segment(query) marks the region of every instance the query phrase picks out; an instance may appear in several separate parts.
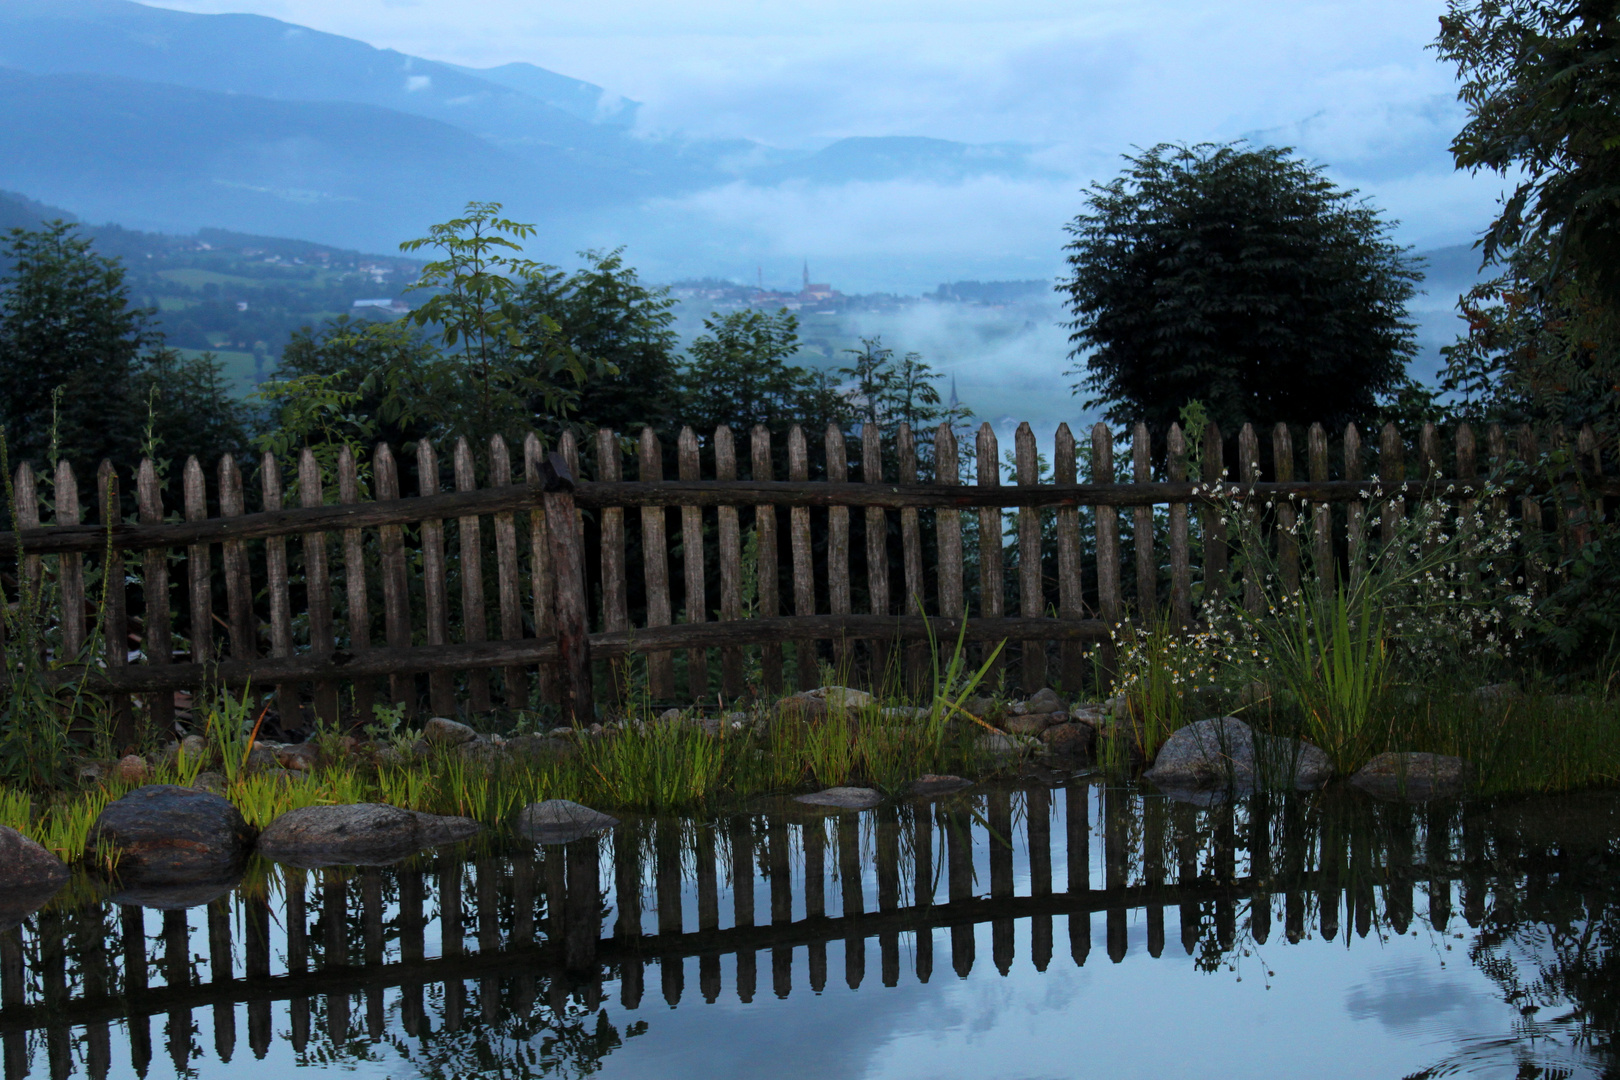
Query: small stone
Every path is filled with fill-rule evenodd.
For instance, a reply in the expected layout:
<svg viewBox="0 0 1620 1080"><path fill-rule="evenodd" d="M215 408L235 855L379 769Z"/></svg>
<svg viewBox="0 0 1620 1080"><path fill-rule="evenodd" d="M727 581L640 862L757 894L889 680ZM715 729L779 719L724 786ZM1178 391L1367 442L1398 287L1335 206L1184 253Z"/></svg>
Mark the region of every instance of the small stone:
<svg viewBox="0 0 1620 1080"><path fill-rule="evenodd" d="M1084 723L1070 722L1052 725L1041 732L1040 739L1049 752L1073 760L1077 763L1088 763L1093 759L1097 734L1096 728Z"/></svg>
<svg viewBox="0 0 1620 1080"><path fill-rule="evenodd" d="M255 773L267 770L281 768L277 757L276 748L269 744L256 741L249 749L246 760L246 768L249 773Z"/></svg>
<svg viewBox="0 0 1620 1080"><path fill-rule="evenodd" d="M1053 714L1046 712L1033 712L1008 717L1002 722L1003 729L1011 734L1027 736L1038 736L1055 722L1061 722L1064 714L1057 714L1058 719L1054 720Z"/></svg>
<svg viewBox="0 0 1620 1080"><path fill-rule="evenodd" d="M924 774L912 782L908 789L911 795L921 797L930 797L954 792L972 786L972 781L957 776L946 774Z"/></svg>
<svg viewBox="0 0 1620 1080"><path fill-rule="evenodd" d="M319 755L315 745L307 742L287 745L275 752L276 761L284 769L301 772L307 772L315 769Z"/></svg>
<svg viewBox="0 0 1620 1080"><path fill-rule="evenodd" d="M1472 765L1458 757L1418 752L1401 753L1387 752L1376 756L1351 777L1352 784L1378 797L1411 801L1421 801L1460 794L1466 790L1472 778Z"/></svg>
<svg viewBox="0 0 1620 1080"><path fill-rule="evenodd" d="M982 752L1004 756L1018 755L1028 747L1022 738L1014 735L997 732L988 732L977 737L976 746Z"/></svg>
<svg viewBox="0 0 1620 1080"><path fill-rule="evenodd" d="M796 802L807 805L853 810L869 809L882 801L882 795L874 789L842 786L829 788L819 792L793 797Z"/></svg>
<svg viewBox="0 0 1620 1080"><path fill-rule="evenodd" d="M422 733L422 738L432 746L454 747L478 738L477 732L468 725L443 717L435 717L427 721Z"/></svg>
<svg viewBox="0 0 1620 1080"><path fill-rule="evenodd" d="M136 784L144 783L150 774L150 767L143 757L131 754L121 759L113 766L113 778L123 783Z"/></svg>
<svg viewBox="0 0 1620 1080"><path fill-rule="evenodd" d="M683 714L681 710L676 708L669 708L659 715L658 720L661 723L674 723L683 720Z"/></svg>
<svg viewBox="0 0 1620 1080"><path fill-rule="evenodd" d="M558 844L572 842L613 827L619 823L618 819L569 800L551 799L529 805L520 813L517 824L520 832L533 842L544 844Z"/></svg>
<svg viewBox="0 0 1620 1080"><path fill-rule="evenodd" d="M463 743L456 747L456 752L465 760L476 763L487 764L497 760L501 755L503 749L486 738L481 736L471 741Z"/></svg>
<svg viewBox="0 0 1620 1080"><path fill-rule="evenodd" d="M961 705L962 710L979 719L987 719L999 714L1002 710L1000 705L991 697L982 695L970 698Z"/></svg>
<svg viewBox="0 0 1620 1080"><path fill-rule="evenodd" d="M33 840L8 827L0 826L0 932L8 931L18 925L34 911L46 904L69 881L70 873L63 861Z"/></svg>
<svg viewBox="0 0 1620 1080"><path fill-rule="evenodd" d="M107 767L97 762L87 762L80 765L76 772L76 776L80 783L88 785L99 784L105 780L108 772Z"/></svg>
<svg viewBox="0 0 1620 1080"><path fill-rule="evenodd" d="M1023 702L1025 713L1034 714L1059 712L1063 710L1063 704L1056 691L1049 688L1043 688Z"/></svg>
<svg viewBox="0 0 1620 1080"><path fill-rule="evenodd" d="M803 693L781 698L776 705L777 718L785 722L815 723L826 718L829 710L826 700L808 693Z"/></svg>
<svg viewBox="0 0 1620 1080"><path fill-rule="evenodd" d="M1075 722L1086 724L1094 728L1102 727L1109 722L1110 717L1105 710L1105 706L1098 703L1085 703L1073 706L1068 713L1069 719Z"/></svg>
<svg viewBox="0 0 1620 1080"><path fill-rule="evenodd" d="M87 850L104 843L117 851L119 880L133 886L181 884L223 880L238 871L254 835L235 806L216 794L170 785L151 785L138 788L106 806L94 822L86 839Z"/></svg>
<svg viewBox="0 0 1620 1080"><path fill-rule="evenodd" d="M191 786L195 790L205 791L217 794L223 794L226 788L226 780L222 773L212 771L203 771L196 776Z"/></svg>
<svg viewBox="0 0 1620 1080"><path fill-rule="evenodd" d="M303 867L338 865L388 865L422 849L469 838L480 831L480 826L470 819L427 814L378 803L365 803L329 806L312 806L289 811L275 819L260 838L259 850L280 862Z"/></svg>
<svg viewBox="0 0 1620 1080"><path fill-rule="evenodd" d="M206 756L209 748L206 740L200 736L193 734L186 737L179 742L179 751L189 760L199 760Z"/></svg>
<svg viewBox="0 0 1620 1080"><path fill-rule="evenodd" d="M815 697L825 702L828 708L848 711L868 708L874 704L875 698L869 693L856 689L839 686L826 686L809 691L808 696Z"/></svg>

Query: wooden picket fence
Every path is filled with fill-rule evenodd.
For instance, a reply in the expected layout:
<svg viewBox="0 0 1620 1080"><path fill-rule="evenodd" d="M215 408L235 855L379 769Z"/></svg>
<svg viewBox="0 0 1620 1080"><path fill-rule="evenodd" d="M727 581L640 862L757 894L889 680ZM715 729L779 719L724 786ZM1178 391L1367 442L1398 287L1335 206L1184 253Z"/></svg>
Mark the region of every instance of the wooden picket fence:
<svg viewBox="0 0 1620 1080"><path fill-rule="evenodd" d="M603 429L594 440L594 479L584 479L572 435L548 453L531 433L516 470L504 439L491 439L482 472L466 439L454 444L446 492L435 446L415 445L416 492L401 490L401 463L385 444L363 464L345 448L330 477L307 449L296 464L297 506L288 506L283 465L267 453L259 463L260 510L248 513L242 469L229 456L217 463L212 493L200 462L187 460L174 493L149 459L135 471L137 521L122 520L118 473L104 462L88 501L67 462L55 467L50 500L27 464L15 474L17 532L0 533L0 553L53 632L54 679L98 687L127 720L134 694L160 730L172 720L173 693L218 685L274 687L284 717L311 701L317 717L338 719L345 691L361 719L382 699L416 707L420 675L434 714L528 705L532 690L580 721L595 715L594 686L612 683L599 664L642 654L652 700L675 700L676 651L684 652L688 698L711 698L710 651L719 653L718 693L728 702L745 695L745 651L757 649L760 689L779 693L786 684L784 644L795 642L795 686L815 685L819 659L860 663L870 679L892 670L921 685L928 639L1021 643L1014 684L1081 687L1092 669L1084 653L1126 615L1159 612L1190 626L1196 590L1225 590L1233 562L1211 491L1273 505L1278 526L1310 512L1314 567L1361 566L1371 549L1365 526L1370 478L1377 474L1387 537L1403 502L1420 498L1467 504L1483 479L1564 439L1489 428L1483 450L1466 424L1455 427L1447 453L1433 423L1418 434L1410 480L1402 434L1386 425L1374 455L1351 425L1333 448L1320 424L1309 428L1302 478L1289 428L1275 427L1264 472L1258 433L1244 425L1232 469L1220 430L1207 426L1196 478L1181 429L1173 427L1157 464L1145 426L1134 428L1128 470L1116 468L1113 433L1101 423L1089 432L1090 483L1080 482L1076 439L1066 424L1055 431L1050 480L1040 476L1037 441L1028 423L1016 430L1012 484L1004 486L999 441L988 423L977 430L968 485L955 431L942 424L922 461L915 432L864 427L854 448L836 425L824 432L813 480L809 437L797 425L787 433L784 478L767 428L751 431L746 481L734 432L721 426L704 447L688 427L675 446L676 479L664 478L665 449L650 429L635 443L636 480L625 480L621 437ZM1583 429L1572 450L1589 487L1612 496L1597 440ZM1277 555L1285 585L1299 582L1301 553L1282 527ZM1519 485L1523 527L1541 529L1544 502ZM1017 613L1006 611L1005 559L1016 552ZM644 597L645 617L631 624L630 581ZM865 551L852 551L852 512L860 512ZM628 543L626 510L636 511L640 544ZM976 515L976 545L964 543L964 514ZM746 514L758 558L744 559ZM1016 526L1003 529L1005 508L1017 508ZM587 514L597 550L586 552ZM977 558L976 592L965 550Z"/></svg>

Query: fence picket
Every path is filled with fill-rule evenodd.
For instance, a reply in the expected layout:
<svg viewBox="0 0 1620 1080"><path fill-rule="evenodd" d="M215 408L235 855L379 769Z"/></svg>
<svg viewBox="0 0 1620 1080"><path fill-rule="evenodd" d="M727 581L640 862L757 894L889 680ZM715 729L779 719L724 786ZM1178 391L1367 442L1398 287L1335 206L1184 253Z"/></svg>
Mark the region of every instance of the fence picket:
<svg viewBox="0 0 1620 1080"><path fill-rule="evenodd" d="M1060 506L1056 513L1056 531L1059 598L1058 613L1063 619L1082 619L1085 610L1083 588L1079 510L1076 506ZM1072 431L1066 423L1061 423L1056 431L1054 445L1054 481L1059 484L1072 484L1077 482L1077 449ZM1061 671L1062 687L1066 693L1076 693L1084 683L1084 653L1080 642L1066 641L1061 644Z"/></svg>
<svg viewBox="0 0 1620 1080"><path fill-rule="evenodd" d="M1170 609L1175 625L1184 628L1192 624L1190 546L1188 505L1183 502L1168 507L1168 537L1171 580ZM1179 424L1172 423L1167 435L1166 477L1171 483L1184 483L1187 479L1187 459L1185 437Z"/></svg>
<svg viewBox="0 0 1620 1080"><path fill-rule="evenodd" d="M475 514L457 518L458 557L460 566L462 640L466 642L487 641L488 629L483 577L481 518ZM462 492L477 490L476 472L470 445L464 435L456 440L452 462L456 490ZM468 705L473 712L488 712L493 708L486 671L474 669L466 672Z"/></svg>
<svg viewBox="0 0 1620 1080"><path fill-rule="evenodd" d="M86 635L85 593L82 556L76 553L64 553L58 556L57 574L62 613L61 626L63 655L77 659L84 646ZM54 524L60 526L78 525L81 521L81 507L76 479L70 463L64 459L57 463L54 490Z"/></svg>
<svg viewBox="0 0 1620 1080"><path fill-rule="evenodd" d="M350 650L367 649L371 644L370 612L363 533L358 527L342 530L342 541L345 595L345 625ZM351 448L345 445L340 448L337 463L339 502L345 505L357 505L361 502L362 492L357 461ZM369 676L353 679L352 690L356 725L363 725L374 718L375 680Z"/></svg>
<svg viewBox="0 0 1620 1080"><path fill-rule="evenodd" d="M39 501L35 475L29 463L23 461L15 471L13 512L19 529L38 529L41 524L39 513ZM27 606L36 606L40 603L43 578L43 561L40 555L25 555L20 565L21 583L29 598Z"/></svg>
<svg viewBox="0 0 1620 1080"><path fill-rule="evenodd" d="M555 577L550 566L550 544L548 523L544 506L536 505L528 512L529 536L531 609L536 638L549 639L555 635ZM538 435L531 430L525 436L523 447L525 483L533 488L543 488L542 449ZM538 665L537 678L541 701L557 703L560 695L556 665L548 663ZM610 598L604 591L604 607ZM622 537L622 510L620 517Z"/></svg>
<svg viewBox="0 0 1620 1080"><path fill-rule="evenodd" d="M1042 527L1040 509L1032 507L1020 507L1018 515L1018 543L1020 614L1029 618L1042 616L1045 607L1042 583ZM1032 427L1025 421L1015 431L1015 457L1017 481L1022 486L1039 485L1036 443ZM1033 693L1047 685L1046 641L1025 639L1022 643L1022 683L1025 693Z"/></svg>
<svg viewBox="0 0 1620 1080"><path fill-rule="evenodd" d="M827 552L829 608L833 615L847 615L852 613L852 594L850 574L850 512L848 507L829 507ZM827 480L834 483L843 483L848 481L848 452L841 425L830 421L825 432L824 444ZM835 665L842 676L850 676L853 652L848 639L840 638L834 642Z"/></svg>
<svg viewBox="0 0 1620 1080"><path fill-rule="evenodd" d="M103 585L106 597L105 607L102 613L105 657L109 669L122 669L128 665L129 635L126 567L124 551L116 545L110 545L103 568ZM122 518L120 487L116 472L110 461L103 460L97 475L101 522L105 528L120 522ZM136 739L130 695L114 691L108 698L116 743L121 748L130 746ZM240 502L240 485L238 481L238 502Z"/></svg>
<svg viewBox="0 0 1620 1080"><path fill-rule="evenodd" d="M1336 564L1333 556L1331 507L1327 503L1318 499L1312 506L1312 559L1319 595L1325 597L1331 594L1335 586ZM1329 474L1328 445L1325 431L1321 424L1313 423L1308 430L1307 443L1307 466L1311 481L1327 481Z"/></svg>
<svg viewBox="0 0 1620 1080"><path fill-rule="evenodd" d="M624 509L616 507L602 509L600 520L600 557L603 597L603 626L607 631L627 631L631 628L628 607L627 550ZM620 445L616 432L602 427L596 433L597 478L604 483L621 481L623 465ZM616 698L622 699L627 691L627 668L624 661L614 661L609 669L613 672L613 691ZM549 617L549 602L546 609Z"/></svg>
<svg viewBox="0 0 1620 1080"><path fill-rule="evenodd" d="M755 520L757 555L756 570L758 614L760 618L776 618L779 614L778 544L776 508L772 505L763 504L755 507ZM767 481L773 479L773 468L770 431L763 425L755 425L751 433L752 480ZM761 646L762 678L766 692L773 695L780 694L783 684L782 648L779 644L769 643Z"/></svg>
<svg viewBox="0 0 1620 1080"><path fill-rule="evenodd" d="M924 575L919 512L915 507L905 507L900 512L905 588L905 610L908 615L924 615ZM918 481L918 457L916 437L909 423L901 422L897 434L897 450L899 461L899 480L901 485L915 485ZM922 693L927 661L927 645L918 640L906 648L906 686L913 695Z"/></svg>
<svg viewBox="0 0 1620 1080"><path fill-rule="evenodd" d="M409 586L402 526L385 524L378 530L384 606L385 643L392 649L410 648L412 635L409 602ZM373 469L379 501L398 500L401 496L397 461L390 446L385 442L377 445L373 457ZM416 712L417 696L414 677L404 674L390 675L390 700L411 715Z"/></svg>
<svg viewBox="0 0 1620 1080"><path fill-rule="evenodd" d="M707 597L704 555L702 508L695 506L683 506L681 510L682 526L682 556L685 591L685 623L699 623L708 621ZM696 481L701 476L698 440L691 427L683 427L678 438L678 474L681 480ZM709 698L707 651L701 648L688 649L688 696L693 703Z"/></svg>
<svg viewBox="0 0 1620 1080"><path fill-rule="evenodd" d="M1245 423L1240 430L1238 444L1240 482L1247 487L1260 481L1259 451L1257 434L1251 423ZM1245 609L1251 614L1259 615L1264 607L1263 569L1251 558L1246 561L1243 577L1243 592ZM1257 543L1261 534L1262 512L1258 500L1249 497L1243 509L1238 511L1246 520L1244 543Z"/></svg>
<svg viewBox="0 0 1620 1080"><path fill-rule="evenodd" d="M1365 538L1365 503L1359 499L1349 502L1346 507L1348 567L1350 589L1358 588L1367 568L1367 558ZM1359 431L1354 423L1346 424L1342 443L1345 479L1349 481L1360 481L1363 477L1362 449Z"/></svg>
<svg viewBox="0 0 1620 1080"><path fill-rule="evenodd" d="M999 507L983 507L978 512L980 611L982 616L989 618L1003 617L1005 610L1002 514ZM992 427L985 421L976 432L976 483L981 488L1000 488L1000 462L998 441ZM1004 663L999 659L985 674L986 685L996 685ZM987 642L982 648L988 653L990 646Z"/></svg>
<svg viewBox="0 0 1620 1080"><path fill-rule="evenodd" d="M672 625L672 608L670 595L665 506L658 505L641 508L643 575L646 598L648 628ZM654 701L668 702L674 695L673 657L667 650L647 654L647 665L649 690ZM661 442L650 427L643 427L639 442L639 479L643 482L662 481L663 462Z"/></svg>
<svg viewBox="0 0 1620 1080"><path fill-rule="evenodd" d="M1120 554L1119 550L1118 511L1113 506L1093 506L1096 525L1096 549L1100 616L1111 630L1121 619ZM1092 428L1092 456L1093 482L1111 483L1114 475L1113 435L1107 425L1100 422Z"/></svg>
<svg viewBox="0 0 1620 1080"><path fill-rule="evenodd" d="M803 616L815 615L815 597L809 513L808 506L795 506L790 511L790 543L793 563L794 605L795 615ZM817 643L813 640L801 640L796 642L797 688L801 692L818 686ZM790 428L788 440L789 480L802 483L808 481L808 455L807 440L801 427L796 424Z"/></svg>
<svg viewBox="0 0 1620 1080"><path fill-rule="evenodd" d="M960 511L942 508L935 513L936 542L939 562L937 582L939 613L943 618L965 618L968 614L964 596L964 565ZM937 483L952 486L960 485L958 441L949 423L942 423L935 432L935 478Z"/></svg>
<svg viewBox="0 0 1620 1080"><path fill-rule="evenodd" d="M523 618L515 514L509 510L493 515L496 557L498 610L502 640L509 641L523 640ZM529 699L527 673L521 666L511 665L502 670L503 698L508 709L521 709L527 707ZM507 442L498 433L490 438L490 487L505 487L512 484L511 458Z"/></svg>
<svg viewBox="0 0 1620 1080"><path fill-rule="evenodd" d="M311 532L303 535L308 632L311 650L318 655L331 655L335 648L332 597L325 532ZM324 503L321 471L310 448L305 447L301 455L299 469L299 495L303 507L317 507ZM316 682L314 689L314 707L317 721L333 725L338 721L339 705L337 685L329 679Z"/></svg>
<svg viewBox="0 0 1620 1080"><path fill-rule="evenodd" d="M252 608L253 593L245 541L228 539L222 543L222 559L225 579L229 636L232 660L252 660L258 655L257 620ZM232 455L226 454L220 460L217 470L222 518L240 517L246 512L241 471Z"/></svg>
<svg viewBox="0 0 1620 1080"><path fill-rule="evenodd" d="M889 585L889 571L887 547L887 515L881 507L867 507L864 514L865 532L866 568L870 610L874 615L892 615ZM862 481L868 484L880 486L883 482L882 445L881 430L876 423L865 423L862 428ZM874 689L882 687L889 673L889 641L879 639L870 642L871 667L870 680Z"/></svg>
<svg viewBox="0 0 1620 1080"><path fill-rule="evenodd" d="M735 621L743 618L741 540L738 508L734 506L718 507L719 536L720 620ZM742 650L735 647L721 649L721 692L727 700L736 700L745 693ZM714 434L714 444L717 481L735 480L737 475L735 439L731 427L720 424Z"/></svg>
<svg viewBox="0 0 1620 1080"><path fill-rule="evenodd" d="M1157 608L1157 585L1158 569L1154 540L1153 506L1141 506L1133 509L1133 543L1137 597L1136 606L1139 617L1150 618ZM1137 423L1132 432L1132 476L1135 483L1147 483L1152 481L1151 452L1151 440L1145 423Z"/></svg>
<svg viewBox="0 0 1620 1080"><path fill-rule="evenodd" d="M143 601L144 605L142 651L148 665L167 665L173 661L172 624L166 551L158 549L143 552ZM143 459L137 474L137 499L140 518L144 524L155 524L163 521L162 488L151 459ZM173 695L166 690L147 694L148 717L153 729L167 737L173 724L174 710Z"/></svg>
<svg viewBox="0 0 1620 1080"><path fill-rule="evenodd" d="M427 644L432 646L449 644L449 605L444 527L442 519L431 519L420 522ZM435 449L430 440L424 438L417 443L418 495L423 498L440 492L439 468ZM429 702L435 716L453 716L456 709L454 677L449 671L429 672Z"/></svg>
<svg viewBox="0 0 1620 1080"><path fill-rule="evenodd" d="M1300 551L1295 530L1297 525L1297 509L1290 496L1279 495L1276 502L1278 561L1282 586L1286 592L1292 594L1298 590L1300 579ZM1280 423L1274 426L1272 440L1274 479L1278 482L1290 483L1294 480L1295 460L1291 432L1286 424Z"/></svg>
<svg viewBox="0 0 1620 1080"><path fill-rule="evenodd" d="M1217 506L1206 506L1201 512L1201 534L1203 542L1203 562L1204 604L1224 601L1229 590L1229 545L1227 539L1228 528L1223 519L1223 510ZM1202 479L1207 487L1222 483L1226 480L1226 468L1224 460L1224 438L1217 423L1206 423L1203 434Z"/></svg>
<svg viewBox="0 0 1620 1080"><path fill-rule="evenodd" d="M269 603L271 648L270 655L275 658L286 658L293 655L293 649L286 541L285 537L273 537L266 540L267 591ZM274 455L267 451L262 456L260 462L262 504L265 511L280 510L284 496L280 467ZM301 719L301 709L296 685L280 684L275 687L276 706L283 726L298 726Z"/></svg>
<svg viewBox="0 0 1620 1080"><path fill-rule="evenodd" d="M1401 484L1405 479L1404 450L1400 434L1393 422L1387 422L1381 430L1379 458L1379 480L1386 484ZM1396 498L1385 501L1381 513L1381 531L1383 541L1387 544L1393 541L1404 516L1404 499Z"/></svg>

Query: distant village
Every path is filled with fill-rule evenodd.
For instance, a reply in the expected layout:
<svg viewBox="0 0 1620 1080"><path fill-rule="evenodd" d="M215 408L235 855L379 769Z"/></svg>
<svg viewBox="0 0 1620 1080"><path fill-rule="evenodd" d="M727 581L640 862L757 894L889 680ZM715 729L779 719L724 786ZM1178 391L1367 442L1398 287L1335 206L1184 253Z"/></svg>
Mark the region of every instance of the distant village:
<svg viewBox="0 0 1620 1080"><path fill-rule="evenodd" d="M763 278L754 286L716 278L686 279L670 284L670 296L682 301L708 304L713 310L733 310L742 308L785 309L803 314L834 315L860 311L891 311L924 303L948 303L999 308L1036 304L1051 297L1052 284L1045 280L993 281L965 281L942 284L933 292L914 297L890 293L844 294L829 283L812 282L807 262L803 268L801 288L796 292L764 288Z"/></svg>

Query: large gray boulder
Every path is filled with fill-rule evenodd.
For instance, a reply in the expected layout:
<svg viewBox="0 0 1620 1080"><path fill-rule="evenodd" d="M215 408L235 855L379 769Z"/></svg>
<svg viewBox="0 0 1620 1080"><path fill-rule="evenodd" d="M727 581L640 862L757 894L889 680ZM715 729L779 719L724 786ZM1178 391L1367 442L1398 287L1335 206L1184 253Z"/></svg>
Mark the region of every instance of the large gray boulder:
<svg viewBox="0 0 1620 1080"><path fill-rule="evenodd" d="M422 739L432 746L453 747L478 739L478 733L468 725L442 717L435 717L428 720L423 730Z"/></svg>
<svg viewBox="0 0 1620 1080"><path fill-rule="evenodd" d="M0 826L0 931L8 930L20 924L26 917L49 901L68 881L71 872L59 858L33 840L8 827Z"/></svg>
<svg viewBox="0 0 1620 1080"><path fill-rule="evenodd" d="M127 886L138 887L215 882L232 878L240 868L253 842L253 831L233 804L215 793L171 785L150 785L138 788L106 806L91 827L85 844L90 850L104 843L117 853L117 878Z"/></svg>
<svg viewBox="0 0 1620 1080"><path fill-rule="evenodd" d="M882 801L882 796L877 790L866 788L841 786L829 788L819 792L794 797L795 802L812 806L851 810L864 810L875 806Z"/></svg>
<svg viewBox="0 0 1620 1080"><path fill-rule="evenodd" d="M1301 740L1255 734L1244 721L1229 716L1198 721L1175 731L1160 749L1152 767L1145 772L1143 777L1162 789L1253 788L1257 786L1305 789L1320 787L1332 774L1332 764L1321 749Z"/></svg>
<svg viewBox="0 0 1620 1080"><path fill-rule="evenodd" d="M1386 752L1376 756L1352 776L1350 781L1353 785L1381 798L1420 801L1463 794L1472 780L1472 768L1468 762L1458 757L1421 752Z"/></svg>
<svg viewBox="0 0 1620 1080"><path fill-rule="evenodd" d="M520 833L534 842L544 844L568 843L608 829L619 823L618 819L566 799L553 799L528 805L519 813L518 826Z"/></svg>
<svg viewBox="0 0 1620 1080"><path fill-rule="evenodd" d="M258 847L262 854L281 862L302 867L341 865L388 865L426 848L468 839L482 830L476 822L462 817L442 817L382 804L368 803L333 806L313 806L290 811L275 819L262 834Z"/></svg>

